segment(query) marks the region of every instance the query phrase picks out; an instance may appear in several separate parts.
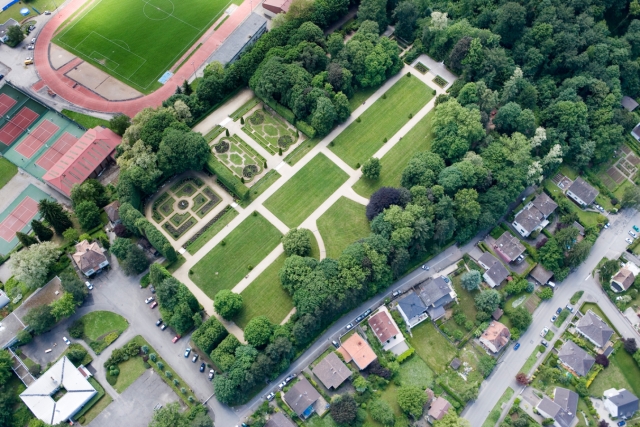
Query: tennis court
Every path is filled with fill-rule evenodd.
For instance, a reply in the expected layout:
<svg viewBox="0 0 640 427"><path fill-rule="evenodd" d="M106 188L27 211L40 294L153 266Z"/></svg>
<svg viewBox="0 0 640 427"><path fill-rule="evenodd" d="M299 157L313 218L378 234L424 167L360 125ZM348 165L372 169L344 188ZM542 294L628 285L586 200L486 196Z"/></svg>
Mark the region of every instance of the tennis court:
<svg viewBox="0 0 640 427"><path fill-rule="evenodd" d="M7 120L7 122L0 130L0 142L6 146L10 146L16 138L17 138L40 116L36 112L27 107L23 107L17 114Z"/></svg>
<svg viewBox="0 0 640 427"><path fill-rule="evenodd" d="M79 138L67 132L65 132L48 150L44 152L40 158L36 161L36 165L47 171L73 146L78 139Z"/></svg>
<svg viewBox="0 0 640 427"><path fill-rule="evenodd" d="M59 129L59 127L49 120L43 120L35 129L30 132L28 136L24 139L15 147L15 151L30 159Z"/></svg>
<svg viewBox="0 0 640 427"><path fill-rule="evenodd" d="M0 253L6 255L12 251L19 243L15 233L19 231L25 233L31 232L31 227L30 223L34 219L39 219L41 216L38 210L38 205L39 201L44 199L53 200L48 194L33 185L29 185L25 190L20 193L16 198L4 211L0 213Z"/></svg>
<svg viewBox="0 0 640 427"><path fill-rule="evenodd" d="M11 109L17 102L16 100L6 94L2 93L1 95L0 93L0 116L4 116L5 114L11 110Z"/></svg>

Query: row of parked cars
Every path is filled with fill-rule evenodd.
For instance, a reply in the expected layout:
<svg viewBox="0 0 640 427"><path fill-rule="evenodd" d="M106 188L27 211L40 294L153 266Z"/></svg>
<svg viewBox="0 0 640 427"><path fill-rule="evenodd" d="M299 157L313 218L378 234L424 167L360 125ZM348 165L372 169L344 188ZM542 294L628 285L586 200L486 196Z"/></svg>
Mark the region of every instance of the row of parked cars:
<svg viewBox="0 0 640 427"><path fill-rule="evenodd" d="M548 332L549 332L549 328L545 327L544 327L540 334L542 338L541 343L543 346L548 347L549 343L544 339ZM562 312L563 308L559 307L556 311L556 313L552 316L551 321L552 323L557 319L558 315ZM569 304L567 304L565 308L571 313L575 311L574 307ZM517 342L514 346L514 350L518 350L520 348L520 344L521 343Z"/></svg>
<svg viewBox="0 0 640 427"><path fill-rule="evenodd" d="M289 383L295 378L297 377L297 373L292 373L286 377L285 378L282 382L278 384L278 389L281 390ZM275 396L275 391L272 391L265 396L266 401L272 401Z"/></svg>
<svg viewBox="0 0 640 427"><path fill-rule="evenodd" d="M196 352L192 353L192 352L191 348L187 347L184 353L184 357L188 359L191 354L191 359L192 363L196 363L199 357L199 356ZM208 376L209 380L213 379L215 375L215 370L211 369L210 368ZM199 372L204 372L206 367L206 363L202 362L199 368Z"/></svg>

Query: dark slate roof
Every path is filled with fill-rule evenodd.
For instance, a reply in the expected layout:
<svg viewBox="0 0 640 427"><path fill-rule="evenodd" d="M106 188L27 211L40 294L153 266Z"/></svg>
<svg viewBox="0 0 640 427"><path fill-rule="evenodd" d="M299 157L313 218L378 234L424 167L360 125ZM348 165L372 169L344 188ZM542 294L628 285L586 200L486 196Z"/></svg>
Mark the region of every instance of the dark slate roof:
<svg viewBox="0 0 640 427"><path fill-rule="evenodd" d="M534 199L531 203L547 218L558 206L556 202L552 199L547 194L543 192Z"/></svg>
<svg viewBox="0 0 640 427"><path fill-rule="evenodd" d="M320 398L320 394L317 391L306 378L302 378L284 394L284 399L294 412L299 416L300 416L312 405Z"/></svg>
<svg viewBox="0 0 640 427"><path fill-rule="evenodd" d="M629 391L625 389L618 390L618 395L609 397L609 400L613 403L618 407L618 416L621 417L629 418L638 410L639 406L639 399Z"/></svg>
<svg viewBox="0 0 640 427"><path fill-rule="evenodd" d="M109 220L114 223L120 220L119 211L120 206L120 202L117 200L107 205L103 208L106 213Z"/></svg>
<svg viewBox="0 0 640 427"><path fill-rule="evenodd" d="M530 274L532 278L542 285L546 284L551 278L553 275L553 273L547 270L540 264L538 264L531 272Z"/></svg>
<svg viewBox="0 0 640 427"><path fill-rule="evenodd" d="M561 427L570 427L576 414L578 402L578 395L574 392L563 388L557 387L555 390L554 400L550 400L546 395L538 405L537 408L553 418Z"/></svg>
<svg viewBox="0 0 640 427"><path fill-rule="evenodd" d="M484 252L480 257L478 260L481 263L487 266L490 268L495 264L501 262L489 252Z"/></svg>
<svg viewBox="0 0 640 427"><path fill-rule="evenodd" d="M572 341L568 340L563 345L558 352L559 359L566 365L568 366L580 376L585 376L589 371L595 362L594 358Z"/></svg>
<svg viewBox="0 0 640 427"><path fill-rule="evenodd" d="M569 187L567 191L570 191L577 196L588 205L594 203L595 199L598 194L598 190L597 190L580 177L577 177L573 184Z"/></svg>
<svg viewBox="0 0 640 427"><path fill-rule="evenodd" d="M404 313L409 320L420 315L424 313L428 309L425 305L415 292L409 291L405 296L398 300L398 306Z"/></svg>
<svg viewBox="0 0 640 427"><path fill-rule="evenodd" d="M599 347L603 347L614 333L614 331L599 317L591 310L588 310L586 314L577 322L576 326L577 330L595 342Z"/></svg>
<svg viewBox="0 0 640 427"><path fill-rule="evenodd" d="M637 108L639 104L632 98L624 95L621 101L621 104L626 110L631 112L632 111Z"/></svg>
<svg viewBox="0 0 640 427"><path fill-rule="evenodd" d="M433 319L431 320L436 320L443 316L445 314L445 310L443 306L434 307L432 306L427 309L427 311L428 315Z"/></svg>
<svg viewBox="0 0 640 427"><path fill-rule="evenodd" d="M503 254L508 258L508 261L512 261L525 252L525 248L518 238L514 236L509 232L505 231L496 241L494 248ZM531 230L536 227L534 226Z"/></svg>
<svg viewBox="0 0 640 427"><path fill-rule="evenodd" d="M631 133L637 138L640 138L640 124L638 124L632 131Z"/></svg>
<svg viewBox="0 0 640 427"><path fill-rule="evenodd" d="M531 232L542 223L544 219L544 215L538 208L534 206L530 206L522 209L516 216L514 220L517 223L528 232Z"/></svg>
<svg viewBox="0 0 640 427"><path fill-rule="evenodd" d="M491 267L486 273L498 286L505 280L506 280L509 275L509 271L506 269L502 263L498 262Z"/></svg>
<svg viewBox="0 0 640 427"><path fill-rule="evenodd" d="M331 352L313 368L312 372L328 389L331 388L337 389L346 379L350 377L352 373L349 369L340 359L335 353Z"/></svg>
<svg viewBox="0 0 640 427"><path fill-rule="evenodd" d="M419 296L427 307L431 306L438 307L443 305L451 301L450 293L451 289L448 283L446 283L443 277L439 276L419 285Z"/></svg>
<svg viewBox="0 0 640 427"><path fill-rule="evenodd" d="M450 365L452 369L456 370L461 366L461 362L460 359L456 358L455 358L451 361Z"/></svg>
<svg viewBox="0 0 640 427"><path fill-rule="evenodd" d="M262 16L252 12L243 23L239 25L217 50L209 57L208 62L218 61L224 65L230 62L244 49L248 42L255 34L259 32L262 27L266 25L267 20Z"/></svg>
<svg viewBox="0 0 640 427"><path fill-rule="evenodd" d="M265 425L265 427L296 427L296 424L290 420L281 412L275 412L270 418Z"/></svg>

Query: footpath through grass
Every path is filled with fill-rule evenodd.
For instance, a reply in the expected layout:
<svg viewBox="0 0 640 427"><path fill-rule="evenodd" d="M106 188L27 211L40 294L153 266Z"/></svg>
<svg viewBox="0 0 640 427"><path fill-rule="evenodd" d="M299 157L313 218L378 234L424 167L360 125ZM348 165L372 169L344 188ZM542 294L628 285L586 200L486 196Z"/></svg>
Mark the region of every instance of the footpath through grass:
<svg viewBox="0 0 640 427"><path fill-rule="evenodd" d="M362 164L373 155L382 147L384 138L390 139L409 120L409 114L416 114L434 96L435 92L415 76L402 78L385 93L386 99L381 97L359 117L360 122L354 121L333 141L334 145L329 148L354 169L358 163Z"/></svg>
<svg viewBox="0 0 640 427"><path fill-rule="evenodd" d="M297 227L348 179L348 175L327 157L321 153L317 155L281 187L264 203L265 207L291 228Z"/></svg>
<svg viewBox="0 0 640 427"><path fill-rule="evenodd" d="M413 155L418 152L430 150L433 137L431 129L434 114L432 110L423 118L388 152L380 159L381 165L381 172L380 177L376 180L372 180L362 177L353 187L354 191L363 197L370 198L373 193L382 187L394 187L398 188L400 185L402 172Z"/></svg>
<svg viewBox="0 0 640 427"><path fill-rule="evenodd" d="M273 250L280 242L282 235L266 218L257 213L248 217L195 265L189 273L193 282L203 290L212 300L220 289L231 289Z"/></svg>
<svg viewBox="0 0 640 427"><path fill-rule="evenodd" d="M17 167L13 164L3 157L0 157L0 188L4 187L11 179L17 172Z"/></svg>
<svg viewBox="0 0 640 427"><path fill-rule="evenodd" d="M499 419L502 412L502 405L510 399L514 395L514 390L508 387L503 394L492 410L487 418L481 427L494 427Z"/></svg>
<svg viewBox="0 0 640 427"><path fill-rule="evenodd" d="M370 234L370 229L368 221L365 215L366 206L345 197L341 197L318 219L317 224L325 246L327 257L337 259L345 248L352 243Z"/></svg>

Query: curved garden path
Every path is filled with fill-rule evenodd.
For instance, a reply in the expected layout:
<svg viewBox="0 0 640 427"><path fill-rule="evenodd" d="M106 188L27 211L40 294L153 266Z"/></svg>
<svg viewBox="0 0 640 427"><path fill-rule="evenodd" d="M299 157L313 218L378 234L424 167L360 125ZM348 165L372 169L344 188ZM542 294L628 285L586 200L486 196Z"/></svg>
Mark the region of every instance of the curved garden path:
<svg viewBox="0 0 640 427"><path fill-rule="evenodd" d="M193 67L183 66L160 88L152 93L135 99L122 101L110 101L103 98L63 74L65 67L55 70L49 60L49 46L60 24L73 15L88 0L72 0L51 19L47 22L37 38L34 58L37 74L41 80L35 83L32 87L37 91L46 86L65 100L87 110L109 113L124 113L131 117L144 108L160 106L162 102L174 93L175 87L181 85L184 80L188 80L193 74ZM194 45L203 44L188 61L194 62L195 69L200 68L208 58L224 41L251 13L251 2L243 2L215 32L212 25ZM182 62L182 57L177 63Z"/></svg>

